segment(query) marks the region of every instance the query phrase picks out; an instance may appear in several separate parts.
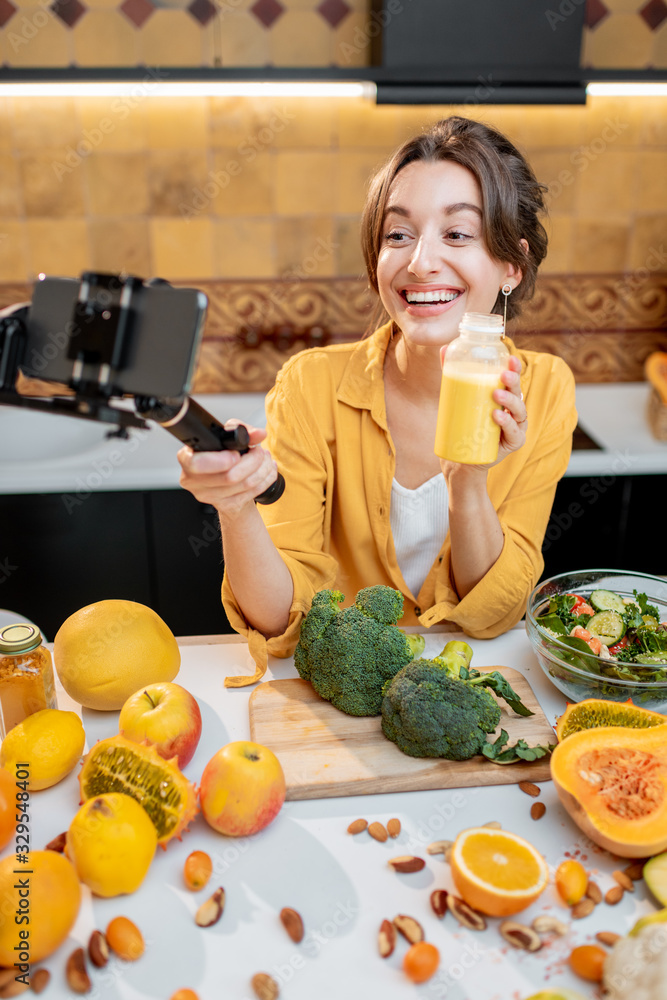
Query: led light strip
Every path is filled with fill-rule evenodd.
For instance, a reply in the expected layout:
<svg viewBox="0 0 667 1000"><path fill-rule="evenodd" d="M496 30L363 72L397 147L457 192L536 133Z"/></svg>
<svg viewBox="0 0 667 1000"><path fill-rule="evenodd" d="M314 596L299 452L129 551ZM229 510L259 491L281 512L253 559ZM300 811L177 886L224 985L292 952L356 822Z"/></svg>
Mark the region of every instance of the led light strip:
<svg viewBox="0 0 667 1000"><path fill-rule="evenodd" d="M257 97L365 98L374 99L376 88L372 82L283 82L203 81L168 82L147 70L145 77L133 81L0 83L0 97L118 97L143 95L168 98L217 96L226 97L238 96Z"/></svg>
<svg viewBox="0 0 667 1000"><path fill-rule="evenodd" d="M667 97L667 83L649 83L600 82L596 83L589 83L586 88L587 95L605 97L618 96L641 97Z"/></svg>

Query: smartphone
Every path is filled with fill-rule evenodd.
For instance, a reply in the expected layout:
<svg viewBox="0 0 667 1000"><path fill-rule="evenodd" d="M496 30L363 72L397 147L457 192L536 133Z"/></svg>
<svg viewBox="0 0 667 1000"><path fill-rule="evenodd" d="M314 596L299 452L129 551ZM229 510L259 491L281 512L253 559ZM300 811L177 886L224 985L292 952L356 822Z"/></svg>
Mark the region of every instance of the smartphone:
<svg viewBox="0 0 667 1000"><path fill-rule="evenodd" d="M20 367L26 376L71 385L96 384L107 396L140 395L163 397L177 397L190 392L208 304L205 294L197 289L173 287L166 282L145 283L139 278L85 272L80 279L42 276L36 281L27 319L27 341Z"/></svg>

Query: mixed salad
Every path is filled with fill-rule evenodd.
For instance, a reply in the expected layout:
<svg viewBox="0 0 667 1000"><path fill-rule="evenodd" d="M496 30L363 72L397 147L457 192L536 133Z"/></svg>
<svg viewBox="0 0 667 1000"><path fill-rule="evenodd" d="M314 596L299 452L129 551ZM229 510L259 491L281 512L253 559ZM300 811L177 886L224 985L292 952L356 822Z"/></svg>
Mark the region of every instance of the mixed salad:
<svg viewBox="0 0 667 1000"><path fill-rule="evenodd" d="M650 604L646 594L633 591L633 597L626 597L608 590L596 589L588 597L570 593L552 596L536 616L537 624L547 633L572 650L572 657L565 655L561 657L586 670L625 680L667 680L667 621L661 622L659 609ZM592 660L590 653L601 659Z"/></svg>

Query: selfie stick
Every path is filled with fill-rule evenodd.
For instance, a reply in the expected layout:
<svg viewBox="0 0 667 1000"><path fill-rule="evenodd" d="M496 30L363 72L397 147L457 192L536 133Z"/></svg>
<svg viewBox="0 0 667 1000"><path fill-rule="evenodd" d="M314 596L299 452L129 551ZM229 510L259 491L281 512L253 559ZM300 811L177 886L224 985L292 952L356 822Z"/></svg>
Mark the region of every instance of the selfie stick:
<svg viewBox="0 0 667 1000"><path fill-rule="evenodd" d="M243 455L249 451L249 437L247 428L243 425L227 430L207 411L191 398L187 396L174 399L165 399L154 397L135 396L135 408L142 417L153 420L194 451L209 451L234 450ZM285 488L285 480L279 472L277 478L263 493L255 498L255 503L270 504L281 498Z"/></svg>

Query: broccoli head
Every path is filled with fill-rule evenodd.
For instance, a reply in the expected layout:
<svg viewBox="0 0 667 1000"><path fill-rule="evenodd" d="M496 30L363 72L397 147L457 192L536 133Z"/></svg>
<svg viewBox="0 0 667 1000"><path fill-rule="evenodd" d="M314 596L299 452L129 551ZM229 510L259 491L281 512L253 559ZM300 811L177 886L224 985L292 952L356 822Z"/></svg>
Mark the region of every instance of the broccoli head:
<svg viewBox="0 0 667 1000"><path fill-rule="evenodd" d="M495 731L501 717L501 710L494 696L482 686L473 683L444 668L442 661L447 646L440 657L433 660L419 659L406 665L384 686L382 704L382 728L386 737L392 741L405 753L415 757L438 757L453 760L466 760L481 752L486 742L486 734Z"/></svg>
<svg viewBox="0 0 667 1000"><path fill-rule="evenodd" d="M403 611L403 598L401 593L385 586L378 585L360 590L353 606L344 609L339 606L345 598L339 591L323 590L314 595L311 608L302 623L299 642L295 650L294 662L300 677L311 682L317 693L342 711L355 716L380 715L383 685L424 649L424 638L419 635L407 635L395 626Z"/></svg>

